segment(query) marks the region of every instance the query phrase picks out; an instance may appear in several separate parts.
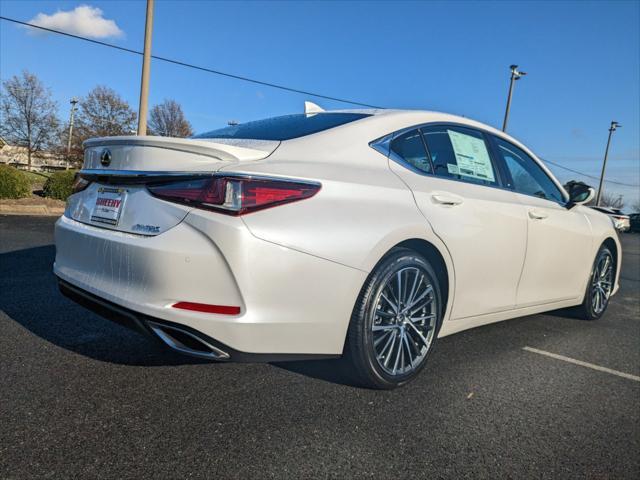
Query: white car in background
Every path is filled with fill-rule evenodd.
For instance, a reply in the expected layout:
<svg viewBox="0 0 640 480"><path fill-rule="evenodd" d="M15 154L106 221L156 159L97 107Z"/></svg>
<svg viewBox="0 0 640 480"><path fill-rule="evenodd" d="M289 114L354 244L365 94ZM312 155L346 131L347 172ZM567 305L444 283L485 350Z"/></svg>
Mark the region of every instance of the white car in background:
<svg viewBox="0 0 640 480"><path fill-rule="evenodd" d="M616 230L622 233L628 231L630 228L630 216L624 214L621 210L617 208L613 208L596 206L592 206L593 209L605 214L610 217L613 223Z"/></svg>
<svg viewBox="0 0 640 480"><path fill-rule="evenodd" d="M587 319L600 318L617 286L622 251L608 217L582 205L593 197L593 190L581 185L567 193L540 160L521 143L492 127L453 115L422 111L370 110L295 114L232 126L187 139L134 136L92 139L86 142L85 161L64 214L56 223L56 258L54 268L62 293L109 318L133 325L179 351L213 360L261 361L346 356L360 384L376 388L390 388L409 382L424 366L437 338L484 324L571 306Z"/></svg>

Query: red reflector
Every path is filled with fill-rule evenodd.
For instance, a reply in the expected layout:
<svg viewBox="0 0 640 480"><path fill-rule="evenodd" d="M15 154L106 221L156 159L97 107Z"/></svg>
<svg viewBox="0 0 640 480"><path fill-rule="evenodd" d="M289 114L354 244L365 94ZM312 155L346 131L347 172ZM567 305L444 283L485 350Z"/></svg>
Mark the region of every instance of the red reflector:
<svg viewBox="0 0 640 480"><path fill-rule="evenodd" d="M201 312L208 313L222 314L229 315L236 315L240 313L240 307L236 306L229 306L213 305L197 303L187 302L178 302L174 304L173 303L172 307L182 309Z"/></svg>

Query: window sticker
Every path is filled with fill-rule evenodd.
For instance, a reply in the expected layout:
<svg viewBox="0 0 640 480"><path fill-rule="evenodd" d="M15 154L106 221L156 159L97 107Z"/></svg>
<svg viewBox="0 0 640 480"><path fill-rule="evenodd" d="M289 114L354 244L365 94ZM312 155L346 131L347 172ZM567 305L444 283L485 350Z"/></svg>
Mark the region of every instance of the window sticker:
<svg viewBox="0 0 640 480"><path fill-rule="evenodd" d="M473 136L464 134L451 130L447 130L455 155L457 163L457 167L460 175L487 181L495 182L495 179L491 162L484 140ZM449 163L447 167L450 173L454 173Z"/></svg>
<svg viewBox="0 0 640 480"><path fill-rule="evenodd" d="M447 163L447 168L448 172L452 174L459 175L460 173L458 165L449 163Z"/></svg>

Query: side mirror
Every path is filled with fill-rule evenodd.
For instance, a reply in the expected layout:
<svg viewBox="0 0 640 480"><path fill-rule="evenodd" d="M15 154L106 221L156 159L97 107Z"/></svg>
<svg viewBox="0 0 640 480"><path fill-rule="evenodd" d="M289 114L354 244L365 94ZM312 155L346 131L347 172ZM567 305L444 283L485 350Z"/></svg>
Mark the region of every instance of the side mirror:
<svg viewBox="0 0 640 480"><path fill-rule="evenodd" d="M569 194L569 200L567 204L567 208L569 209L577 205L585 204L591 201L595 196L595 190L591 187L583 183L584 182L571 181L564 186Z"/></svg>

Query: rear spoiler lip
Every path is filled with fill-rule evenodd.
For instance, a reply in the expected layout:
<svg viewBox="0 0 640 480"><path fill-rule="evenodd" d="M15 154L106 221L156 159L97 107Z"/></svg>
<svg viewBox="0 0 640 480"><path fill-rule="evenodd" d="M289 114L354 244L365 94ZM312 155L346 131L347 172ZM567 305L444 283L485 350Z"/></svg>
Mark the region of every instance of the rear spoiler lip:
<svg viewBox="0 0 640 480"><path fill-rule="evenodd" d="M109 184L144 184L174 180L189 179L210 177L216 174L214 171L152 171L130 170L87 169L83 169L78 172L78 175L86 180Z"/></svg>
<svg viewBox="0 0 640 480"><path fill-rule="evenodd" d="M168 137L148 136L116 136L114 137L101 137L89 139L82 143L84 148L118 145L137 146L145 146L168 149L201 155L214 158L219 160L236 162L241 161L259 160L267 157L273 153L279 146L281 142L278 142L274 149L268 151L231 145L207 140L200 140Z"/></svg>

